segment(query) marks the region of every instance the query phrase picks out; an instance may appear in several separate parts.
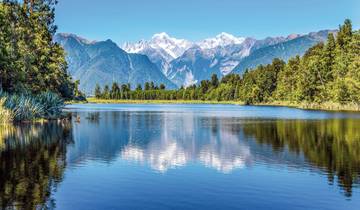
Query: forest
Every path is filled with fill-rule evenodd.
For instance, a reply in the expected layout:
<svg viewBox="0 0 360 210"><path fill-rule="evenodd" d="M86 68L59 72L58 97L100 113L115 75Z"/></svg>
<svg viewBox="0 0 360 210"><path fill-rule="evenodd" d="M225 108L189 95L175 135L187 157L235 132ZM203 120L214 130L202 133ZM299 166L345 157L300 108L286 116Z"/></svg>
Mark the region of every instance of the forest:
<svg viewBox="0 0 360 210"><path fill-rule="evenodd" d="M194 85L187 87L182 87L177 90L167 90L165 85L155 86L153 82L147 82L143 88L139 85L133 89L127 84L120 85L114 82L111 86L107 85L102 89L98 84L94 91L95 97L99 99L164 100L192 100L215 101L240 101L246 104L282 104L287 105L292 104L296 105L305 104L309 105L314 104L321 108L325 104L330 106L337 105L351 105L358 108L360 104L360 31L353 31L351 20L345 20L336 34L329 34L327 41L316 45L311 48L302 56L298 56L291 58L288 62L278 59L274 59L272 63L267 65L261 65L254 69L248 69L242 76L234 74L230 74L219 79L217 75L213 75L210 80L201 81L198 85Z"/></svg>
<svg viewBox="0 0 360 210"><path fill-rule="evenodd" d="M54 11L57 0L25 0L22 2L14 0L2 0L0 3L0 117L1 121L14 121L31 120L42 118L56 117L56 115L60 114L65 100L73 99L81 94L76 89L77 83L74 83L67 72L67 63L65 57L65 53L61 46L53 41L53 37L56 32L57 28L54 22Z"/></svg>

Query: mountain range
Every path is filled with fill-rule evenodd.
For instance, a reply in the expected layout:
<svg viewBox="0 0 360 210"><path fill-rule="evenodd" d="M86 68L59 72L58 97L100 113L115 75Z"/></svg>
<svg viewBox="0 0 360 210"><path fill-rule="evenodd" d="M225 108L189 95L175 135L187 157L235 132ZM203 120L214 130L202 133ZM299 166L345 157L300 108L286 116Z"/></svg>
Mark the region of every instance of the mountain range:
<svg viewBox="0 0 360 210"><path fill-rule="evenodd" d="M158 85L162 83L169 89L196 84L202 80L210 78L213 73L221 77L230 73L242 74L246 69L253 68L261 64L269 64L275 58L287 60L291 57L304 54L312 45L325 41L329 33L336 33L336 30L324 30L303 35L297 34L292 34L286 37L270 37L260 40L248 37L237 37L224 32L214 37L197 42L174 38L165 33L155 34L150 40L141 40L135 43L124 43L121 48L111 40L101 41L91 41L72 34L59 33L54 37L55 41L62 45L67 53L66 57L69 65L69 71L73 78L81 80L80 88L87 94L91 94L97 83L102 86L116 82L123 84L128 82L134 87L138 84L144 85L145 82L153 81Z"/></svg>
<svg viewBox="0 0 360 210"><path fill-rule="evenodd" d="M144 85L147 82L153 81L157 85L164 84L167 88L174 89L176 87L159 69L146 55L139 54L127 53L111 40L96 42L91 42L72 34L56 34L54 40L58 43L62 45L67 54L67 59L69 67L69 72L72 76L74 80L80 80L80 89L87 94L92 94L97 83L101 86L110 85L114 82L118 82L120 84L125 84L130 83L133 88L138 84Z"/></svg>

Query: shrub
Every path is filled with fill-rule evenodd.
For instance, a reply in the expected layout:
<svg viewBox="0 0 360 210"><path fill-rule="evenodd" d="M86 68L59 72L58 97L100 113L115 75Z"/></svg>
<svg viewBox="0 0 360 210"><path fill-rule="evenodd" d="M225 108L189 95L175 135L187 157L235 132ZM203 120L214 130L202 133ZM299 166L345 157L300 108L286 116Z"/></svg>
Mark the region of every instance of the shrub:
<svg viewBox="0 0 360 210"><path fill-rule="evenodd" d="M9 97L8 98L5 104L5 107L13 111L14 113L14 120L17 121L29 121L37 119L42 117L43 116L44 108L42 104L36 100L36 98L32 96L28 95L13 95Z"/></svg>
<svg viewBox="0 0 360 210"><path fill-rule="evenodd" d="M10 95L4 92L0 92L0 113L1 121L5 122L14 121L30 121L35 120L41 118L48 119L52 119L56 118L60 116L64 107L64 102L62 98L55 94L50 92L46 92L36 96L28 94L14 95Z"/></svg>
<svg viewBox="0 0 360 210"><path fill-rule="evenodd" d="M51 92L46 92L41 94L37 97L37 101L42 105L43 109L43 117L47 119L51 119L56 118L60 116L64 107L64 100L58 96L58 95Z"/></svg>

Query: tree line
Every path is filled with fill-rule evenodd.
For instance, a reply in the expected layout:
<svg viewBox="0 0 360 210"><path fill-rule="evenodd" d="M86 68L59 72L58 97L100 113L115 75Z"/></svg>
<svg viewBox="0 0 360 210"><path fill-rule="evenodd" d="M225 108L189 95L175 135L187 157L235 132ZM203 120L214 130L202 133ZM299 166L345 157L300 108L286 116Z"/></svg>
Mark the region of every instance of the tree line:
<svg viewBox="0 0 360 210"><path fill-rule="evenodd" d="M58 44L53 41L53 36L56 32L57 28L54 22L54 10L57 0L25 0L21 2L17 0L0 0L0 90L4 91L11 94L28 93L35 94L50 91L59 95L63 98L70 99L80 92L75 93L75 83L73 83L67 71L67 64L63 48Z"/></svg>
<svg viewBox="0 0 360 210"><path fill-rule="evenodd" d="M340 26L338 32L335 34L330 33L326 42L317 44L308 50L302 57L296 56L290 59L287 63L280 59L274 59L272 63L267 65L261 65L253 69L247 69L242 76L235 74L230 74L220 79L214 73L210 80L203 80L198 84L176 90L167 90L164 86L156 87L153 82L147 83L143 89L140 84L133 91L128 84L119 86L116 82L111 87L105 86L103 90L97 85L95 91L95 98L113 99L154 100L194 100L241 101L247 104L266 103L277 101L297 103L324 103L329 102L343 104L353 103L360 104L360 31L353 31L351 20L345 20L344 24Z"/></svg>

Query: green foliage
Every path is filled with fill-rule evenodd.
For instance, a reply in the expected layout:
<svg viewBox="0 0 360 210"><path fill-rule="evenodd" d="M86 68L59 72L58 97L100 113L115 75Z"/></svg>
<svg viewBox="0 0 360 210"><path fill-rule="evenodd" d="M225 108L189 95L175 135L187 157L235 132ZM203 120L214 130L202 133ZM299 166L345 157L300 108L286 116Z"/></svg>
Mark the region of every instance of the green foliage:
<svg viewBox="0 0 360 210"><path fill-rule="evenodd" d="M65 60L64 51L58 44L53 42L53 36L56 31L56 27L54 24L54 7L57 1L55 0L43 0L23 1L26 3L20 3L20 1L10 0L5 0L0 2L0 89L12 94L17 94L26 91L34 94L49 91L59 94L62 98L71 99L74 97L74 85L71 81L71 79L67 72L67 64Z"/></svg>
<svg viewBox="0 0 360 210"><path fill-rule="evenodd" d="M50 92L46 92L37 96L36 99L43 107L43 112L41 117L44 118L48 119L52 119L56 118L61 115L62 111L64 107L64 100L61 98L56 94Z"/></svg>
<svg viewBox="0 0 360 210"><path fill-rule="evenodd" d="M220 82L216 74L212 75L211 79L202 81L198 85L194 85L176 90L167 90L160 84L160 88L156 87L153 82L146 82L144 91L139 85L134 91L124 85L119 91L114 84L111 92L107 86L101 94L101 87L96 87L95 94L96 98L111 99L152 100L195 100L218 101L240 101L249 104L283 102L289 104L337 104L360 104L360 32L352 31L351 21L346 20L344 25L340 26L339 32L336 37L332 34L329 34L327 42L318 44L310 48L303 57L297 56L291 59L286 63L279 59L274 59L272 63L268 65L261 65L254 69L245 71L243 75L230 74L223 77Z"/></svg>
<svg viewBox="0 0 360 210"><path fill-rule="evenodd" d="M0 124L9 123L7 122L12 122L14 119L14 113L12 111L5 107L6 98L0 98Z"/></svg>
<svg viewBox="0 0 360 210"><path fill-rule="evenodd" d="M0 92L0 115L4 117L2 121L4 122L19 121L30 121L42 118L49 119L58 118L61 114L64 107L64 103L63 99L56 94L50 92L46 92L38 95L31 95L27 94L13 95L15 94L10 95L4 92Z"/></svg>
<svg viewBox="0 0 360 210"><path fill-rule="evenodd" d="M101 93L102 95L101 91L101 88L99 84L96 84L95 91L94 93L96 98L101 98Z"/></svg>
<svg viewBox="0 0 360 210"><path fill-rule="evenodd" d="M159 86L160 90L165 90L166 88L167 87L163 84L160 84L160 88Z"/></svg>
<svg viewBox="0 0 360 210"><path fill-rule="evenodd" d="M142 91L142 87L141 84L138 84L136 88L136 91Z"/></svg>
<svg viewBox="0 0 360 210"><path fill-rule="evenodd" d="M219 83L219 82L218 78L216 74L213 74L211 78L211 85L214 87L218 87Z"/></svg>

